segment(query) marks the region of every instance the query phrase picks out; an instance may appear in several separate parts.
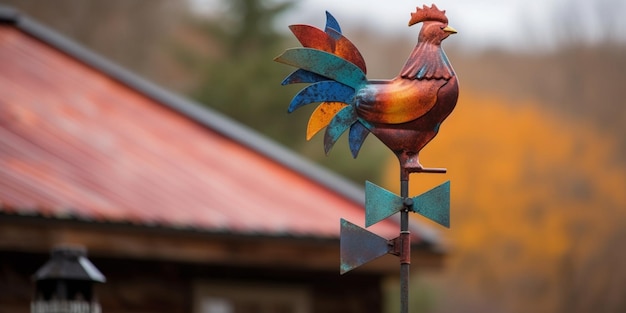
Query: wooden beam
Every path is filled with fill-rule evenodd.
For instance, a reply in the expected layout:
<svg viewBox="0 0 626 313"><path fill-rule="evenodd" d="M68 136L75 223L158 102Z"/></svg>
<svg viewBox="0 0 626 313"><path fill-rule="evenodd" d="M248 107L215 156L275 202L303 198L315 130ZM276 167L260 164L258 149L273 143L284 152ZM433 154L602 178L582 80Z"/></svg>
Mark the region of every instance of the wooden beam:
<svg viewBox="0 0 626 313"><path fill-rule="evenodd" d="M210 265L222 265L263 268L263 267L329 271L339 271L339 238L319 239L315 238L277 237L254 235L208 233L190 230L180 230L132 225L94 223L72 220L57 220L38 217L18 217L2 215L0 219L0 250L46 253L53 247L60 244L77 244L84 245L92 256L126 259L140 259L200 263ZM415 248L412 254L412 259L417 269L442 267L442 256L422 248ZM396 257L387 255L360 268L358 270L383 274L392 274L397 273L399 263Z"/></svg>

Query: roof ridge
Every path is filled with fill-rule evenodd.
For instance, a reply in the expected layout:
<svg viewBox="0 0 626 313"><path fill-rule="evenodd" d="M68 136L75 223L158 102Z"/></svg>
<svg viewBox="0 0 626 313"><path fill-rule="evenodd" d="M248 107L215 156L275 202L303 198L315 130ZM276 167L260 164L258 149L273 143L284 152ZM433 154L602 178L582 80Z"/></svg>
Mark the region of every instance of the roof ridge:
<svg viewBox="0 0 626 313"><path fill-rule="evenodd" d="M10 6L2 4L0 4L0 23L16 24L19 19L20 15L20 11Z"/></svg>

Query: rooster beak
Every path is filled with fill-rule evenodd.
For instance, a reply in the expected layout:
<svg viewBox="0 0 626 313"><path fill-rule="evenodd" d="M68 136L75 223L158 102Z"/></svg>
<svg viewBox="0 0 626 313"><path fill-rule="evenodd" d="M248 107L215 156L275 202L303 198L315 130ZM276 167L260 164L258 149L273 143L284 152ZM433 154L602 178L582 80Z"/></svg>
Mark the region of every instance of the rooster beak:
<svg viewBox="0 0 626 313"><path fill-rule="evenodd" d="M446 32L453 34L457 33L457 31L453 28L450 26L445 26L447 27L443 28L443 31Z"/></svg>

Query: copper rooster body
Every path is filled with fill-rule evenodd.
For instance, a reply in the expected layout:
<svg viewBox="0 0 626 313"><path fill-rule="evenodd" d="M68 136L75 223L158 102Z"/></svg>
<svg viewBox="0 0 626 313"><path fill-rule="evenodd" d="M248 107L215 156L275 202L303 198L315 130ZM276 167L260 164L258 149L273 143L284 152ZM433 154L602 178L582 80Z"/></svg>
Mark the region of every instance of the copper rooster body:
<svg viewBox="0 0 626 313"><path fill-rule="evenodd" d="M367 80L365 63L360 53L352 43L342 35L339 25L328 12L325 31L306 25L291 25L291 29L304 48L289 49L274 60L300 68L283 80L283 84L300 83L312 83L297 94L290 104L289 112L309 103L322 102L313 113L309 122L307 133L307 140L326 126L324 145L327 153L344 131L349 130L349 142L352 153L355 158L367 134L371 132L398 156L402 168L406 173L423 171L418 156L420 151L437 133L441 124L454 108L458 97L458 80L441 46L441 42L456 31L450 26L444 12L433 6L416 9L411 15L409 26L419 23L424 23L418 37L418 42L398 76L390 80Z"/></svg>

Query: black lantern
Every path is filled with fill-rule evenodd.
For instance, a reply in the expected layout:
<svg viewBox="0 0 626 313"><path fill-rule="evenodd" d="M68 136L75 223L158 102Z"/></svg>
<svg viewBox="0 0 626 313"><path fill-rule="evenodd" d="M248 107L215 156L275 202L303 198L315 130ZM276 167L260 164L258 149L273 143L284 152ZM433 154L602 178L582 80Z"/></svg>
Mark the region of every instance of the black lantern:
<svg viewBox="0 0 626 313"><path fill-rule="evenodd" d="M34 300L31 304L31 313L100 313L101 309L93 292L93 283L104 283L106 280L104 276L87 258L87 252L85 248L80 246L58 246L51 251L51 258L32 276L36 283L36 288Z"/></svg>

